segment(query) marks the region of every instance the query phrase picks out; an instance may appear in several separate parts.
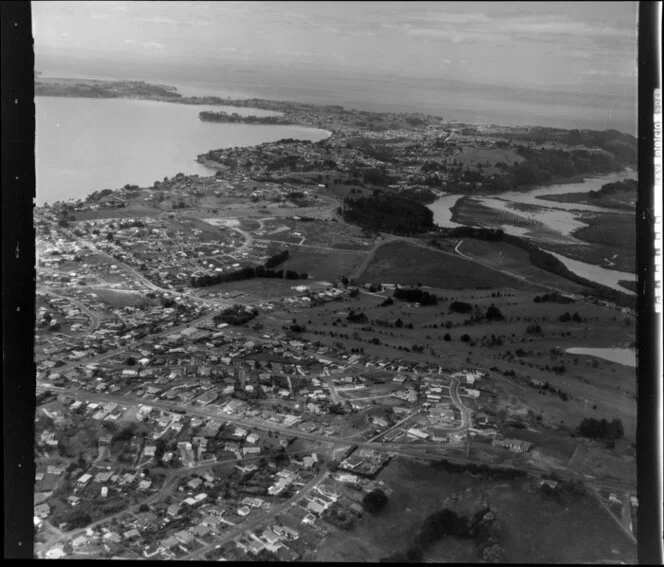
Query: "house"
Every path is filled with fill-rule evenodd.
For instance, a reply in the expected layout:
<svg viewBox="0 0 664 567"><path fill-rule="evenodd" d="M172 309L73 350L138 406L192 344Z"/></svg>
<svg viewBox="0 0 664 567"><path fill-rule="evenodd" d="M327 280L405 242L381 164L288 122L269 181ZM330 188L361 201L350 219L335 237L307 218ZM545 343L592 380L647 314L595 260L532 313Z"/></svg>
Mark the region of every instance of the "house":
<svg viewBox="0 0 664 567"><path fill-rule="evenodd" d="M111 531L104 534L103 539L115 544L119 544L122 540L121 536L116 532Z"/></svg>
<svg viewBox="0 0 664 567"><path fill-rule="evenodd" d="M174 536L169 536L169 537L163 540L161 540L160 544L162 548L166 550L170 550L176 547L180 544L180 541Z"/></svg>
<svg viewBox="0 0 664 567"><path fill-rule="evenodd" d="M178 515L180 513L181 507L179 504L172 504L167 508L167 512L170 516L174 517Z"/></svg>
<svg viewBox="0 0 664 567"><path fill-rule="evenodd" d="M72 541L72 546L76 548L76 547L80 547L86 544L88 541L85 535L81 535L76 538Z"/></svg>
<svg viewBox="0 0 664 567"><path fill-rule="evenodd" d="M208 524L201 524L194 526L193 529L194 534L198 537L203 537L213 532L212 531L212 530Z"/></svg>
<svg viewBox="0 0 664 567"><path fill-rule="evenodd" d="M299 532L291 527L283 525L276 525L271 528L275 534L288 540L296 540L299 536Z"/></svg>
<svg viewBox="0 0 664 567"><path fill-rule="evenodd" d="M75 507L80 503L81 499L80 497L73 495L68 497L67 498L68 503L69 502L72 507Z"/></svg>
<svg viewBox="0 0 664 567"><path fill-rule="evenodd" d="M383 417L373 418L373 423L375 426L383 428L388 426L388 423Z"/></svg>
<svg viewBox="0 0 664 567"><path fill-rule="evenodd" d="M241 501L241 504L250 506L254 508L260 508L262 505L263 501L258 498L246 497Z"/></svg>
<svg viewBox="0 0 664 567"><path fill-rule="evenodd" d="M362 506L358 503L354 502L350 505L349 509L353 512L358 515L362 514L364 510Z"/></svg>
<svg viewBox="0 0 664 567"><path fill-rule="evenodd" d="M262 536L262 539L266 541L269 544L273 546L278 544L280 540L280 537L273 531L269 528L267 528L264 532Z"/></svg>
<svg viewBox="0 0 664 567"><path fill-rule="evenodd" d="M423 440L428 438L429 434L421 430L414 428L410 428L407 432L408 435L415 438Z"/></svg>
<svg viewBox="0 0 664 567"><path fill-rule="evenodd" d="M153 445L148 445L144 448L143 455L145 457L150 457L150 458L155 456L156 450L157 447Z"/></svg>
<svg viewBox="0 0 664 567"><path fill-rule="evenodd" d="M515 439L499 439L495 438L492 442L492 446L506 448L515 453L528 452L532 446L532 443L526 441Z"/></svg>
<svg viewBox="0 0 664 567"><path fill-rule="evenodd" d="M123 534L123 539L133 539L139 537L140 535L139 531L137 529L133 528Z"/></svg>
<svg viewBox="0 0 664 567"><path fill-rule="evenodd" d="M247 545L248 550L254 554L257 554L261 552L265 547L263 543L258 540L253 540Z"/></svg>
<svg viewBox="0 0 664 567"><path fill-rule="evenodd" d="M177 532L173 535L181 544L186 545L193 543L195 539L193 534L185 529L181 531Z"/></svg>
<svg viewBox="0 0 664 567"><path fill-rule="evenodd" d="M245 506L243 506L239 508L238 507L237 514L243 517L248 515L250 512L251 511L249 507Z"/></svg>
<svg viewBox="0 0 664 567"><path fill-rule="evenodd" d="M162 548L160 544L153 543L147 546L143 551L143 556L148 559L154 558L161 553Z"/></svg>
<svg viewBox="0 0 664 567"><path fill-rule="evenodd" d="M50 512L50 506L46 503L42 503L34 507L34 516L38 518L45 519L43 518L49 517L48 516Z"/></svg>
<svg viewBox="0 0 664 567"><path fill-rule="evenodd" d="M307 501L306 509L318 515L322 514L326 510L326 506L325 506L317 499L311 499Z"/></svg>

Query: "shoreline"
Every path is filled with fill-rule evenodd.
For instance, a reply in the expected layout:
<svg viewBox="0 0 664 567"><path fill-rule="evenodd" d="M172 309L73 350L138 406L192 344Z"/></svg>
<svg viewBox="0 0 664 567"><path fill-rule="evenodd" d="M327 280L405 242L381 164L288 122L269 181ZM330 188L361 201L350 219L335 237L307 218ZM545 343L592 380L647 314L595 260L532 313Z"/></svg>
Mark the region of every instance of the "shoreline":
<svg viewBox="0 0 664 567"><path fill-rule="evenodd" d="M316 126L309 126L301 123L283 124L258 124L238 123L237 125L244 127L287 127L293 129L301 129L313 132L319 132L325 136L315 142L328 140L334 136L334 131ZM98 97L45 95L35 95L35 98L59 98L91 100L107 101L115 99L136 102L156 102L166 104L178 103L174 100L161 100L139 97ZM103 189L90 189L83 196L64 199L51 200L47 198L41 199L36 198L36 210L47 204L51 206L68 203L86 203L89 197ZM192 161L210 170L210 175L206 176L198 173L187 173L187 177L196 175L202 177L213 177L219 169L217 164L208 160L200 161L198 157L216 149L212 147L201 154L194 155ZM261 142L239 147L254 148L264 144L276 143L269 141L261 141ZM110 189L115 192L124 189L124 185ZM264 110L260 108L242 107L251 110ZM146 189L150 186L138 186L142 189ZM293 138L299 140L305 140L305 138ZM189 106L200 106L195 103ZM222 104L218 106L228 106Z"/></svg>

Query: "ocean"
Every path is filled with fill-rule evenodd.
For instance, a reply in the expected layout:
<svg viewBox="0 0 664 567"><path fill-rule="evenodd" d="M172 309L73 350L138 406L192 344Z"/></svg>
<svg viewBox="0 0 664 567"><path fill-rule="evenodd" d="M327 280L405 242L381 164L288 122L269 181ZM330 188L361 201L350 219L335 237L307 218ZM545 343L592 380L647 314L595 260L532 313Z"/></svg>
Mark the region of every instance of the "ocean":
<svg viewBox="0 0 664 567"><path fill-rule="evenodd" d="M47 61L37 67L45 76L141 80L176 86L183 95L212 95L235 98L259 98L317 104L338 104L350 109L383 112L419 112L441 116L446 120L470 123L490 123L502 125L544 126L571 129L618 130L635 136L637 132L637 108L636 85L627 85L619 91L603 89L601 83L593 86L594 93L572 88L552 90L491 85L447 79L443 77L409 77L382 74L358 73L352 71L265 65L210 64L205 66L172 65L168 67L146 67L142 65L100 63L94 66L80 63L74 68Z"/></svg>

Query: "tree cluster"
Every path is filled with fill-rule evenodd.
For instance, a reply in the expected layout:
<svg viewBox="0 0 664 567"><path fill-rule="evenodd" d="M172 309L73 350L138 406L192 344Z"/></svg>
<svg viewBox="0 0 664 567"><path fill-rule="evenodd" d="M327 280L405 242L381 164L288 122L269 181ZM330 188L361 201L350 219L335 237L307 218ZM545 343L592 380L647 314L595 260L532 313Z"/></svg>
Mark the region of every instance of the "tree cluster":
<svg viewBox="0 0 664 567"><path fill-rule="evenodd" d="M301 273L291 270L275 270L271 268L283 262L288 256L288 251L286 250L281 253L269 258L264 265L254 266L250 266L236 270L232 272L220 273L212 273L195 276L190 277L190 285L193 287L206 287L222 283L237 281L255 278L272 278L293 280L302 279L306 279L309 277L307 273Z"/></svg>
<svg viewBox="0 0 664 567"><path fill-rule="evenodd" d="M292 123L289 119L279 116L257 116L253 115L243 116L237 113L231 113L231 114L221 111L216 112L210 111L203 111L198 114L201 121L209 122L230 123L266 124L273 125L278 124L287 125Z"/></svg>
<svg viewBox="0 0 664 567"><path fill-rule="evenodd" d="M396 286L393 297L400 300L410 302L417 302L423 305L438 305L438 297L434 294L428 292L418 288L403 288Z"/></svg>
<svg viewBox="0 0 664 567"><path fill-rule="evenodd" d="M258 312L254 309L248 310L242 305L234 305L234 306L227 308L218 315L213 318L214 324L225 323L233 325L242 325L257 316Z"/></svg>
<svg viewBox="0 0 664 567"><path fill-rule="evenodd" d="M603 418L599 420L592 418L584 418L580 424L578 430L579 434L585 437L593 439L614 440L621 439L624 435L624 430L622 422L619 418L615 419L610 422Z"/></svg>
<svg viewBox="0 0 664 567"><path fill-rule="evenodd" d="M583 323L583 318L576 311L573 315L568 312L564 312L566 313L561 314L558 319L561 322L566 322L573 321L579 323Z"/></svg>
<svg viewBox="0 0 664 567"><path fill-rule="evenodd" d="M554 291L537 296L533 299L535 303L546 302L552 302L566 304L570 303L574 303L574 299L563 295L558 292Z"/></svg>

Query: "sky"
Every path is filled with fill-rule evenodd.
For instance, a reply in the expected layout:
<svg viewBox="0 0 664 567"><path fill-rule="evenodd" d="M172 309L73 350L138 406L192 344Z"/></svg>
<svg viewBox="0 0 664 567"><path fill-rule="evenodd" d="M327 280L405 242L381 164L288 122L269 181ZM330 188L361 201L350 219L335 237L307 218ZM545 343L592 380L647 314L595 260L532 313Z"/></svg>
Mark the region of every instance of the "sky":
<svg viewBox="0 0 664 567"><path fill-rule="evenodd" d="M48 62L124 60L154 65L264 64L323 69L342 69L350 73L432 77L524 88L583 89L590 86L599 91L635 86L637 2L245 2L90 2L32 2L37 71Z"/></svg>

